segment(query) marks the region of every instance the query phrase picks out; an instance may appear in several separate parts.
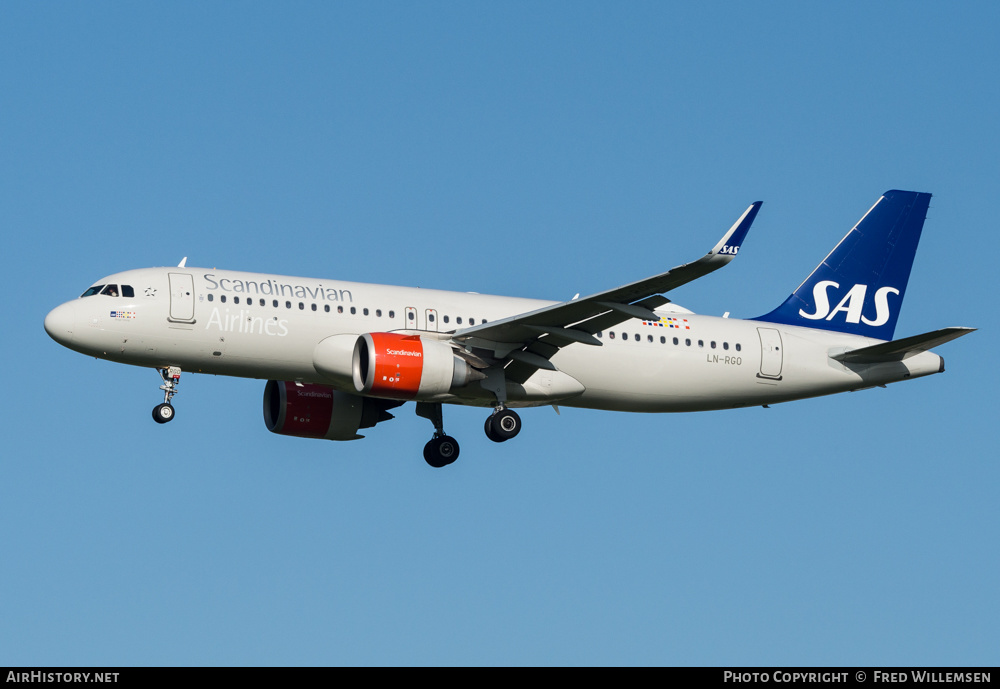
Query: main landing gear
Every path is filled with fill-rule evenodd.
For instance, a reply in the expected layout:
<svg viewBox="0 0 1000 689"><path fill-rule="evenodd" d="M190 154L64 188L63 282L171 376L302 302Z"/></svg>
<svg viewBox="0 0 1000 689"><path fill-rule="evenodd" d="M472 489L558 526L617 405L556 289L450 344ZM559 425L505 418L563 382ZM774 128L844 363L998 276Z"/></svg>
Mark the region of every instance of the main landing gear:
<svg viewBox="0 0 1000 689"><path fill-rule="evenodd" d="M515 437L520 432L522 424L518 414L512 410L500 405L493 414L486 419L484 427L486 436L491 440L498 443L506 441Z"/></svg>
<svg viewBox="0 0 1000 689"><path fill-rule="evenodd" d="M492 369L487 372L487 377L482 386L496 395L497 401L493 414L486 419L484 427L486 436L491 440L498 443L507 441L518 435L523 425L518 414L506 406L506 386L501 369ZM459 445L455 439L445 434L443 424L442 403L417 402L416 414L430 420L434 426L434 437L424 446L424 459L431 467L440 468L452 463L459 457Z"/></svg>
<svg viewBox="0 0 1000 689"><path fill-rule="evenodd" d="M164 369L157 369L164 383L160 388L164 393L164 402L156 406L152 411L152 416L155 421L160 424L164 424L172 420L175 415L174 409L171 403L172 397L178 393L177 387L179 383L181 372L179 367L172 366Z"/></svg>
<svg viewBox="0 0 1000 689"><path fill-rule="evenodd" d="M495 442L504 442L515 437L521 431L521 421L517 413L507 407L506 403L507 397L506 382L502 368L494 367L485 370L486 379L480 384L483 388L493 393L497 399L493 414L487 418L484 427L486 437Z"/></svg>
<svg viewBox="0 0 1000 689"><path fill-rule="evenodd" d="M452 437L445 434L443 427L443 416L441 403L417 402L416 415L429 419L434 425L434 434L431 440L425 445L423 453L425 461L433 468L441 468L454 462L458 458L460 449L457 441Z"/></svg>
<svg viewBox="0 0 1000 689"><path fill-rule="evenodd" d="M431 467L441 468L454 462L459 457L459 444L454 438L445 434L443 427L442 405L438 403L417 402L416 415L429 419L435 426L434 436L425 446L423 451L424 459ZM503 442L516 436L521 430L521 421L519 415L511 409L502 406L486 419L485 430L487 437L494 442Z"/></svg>

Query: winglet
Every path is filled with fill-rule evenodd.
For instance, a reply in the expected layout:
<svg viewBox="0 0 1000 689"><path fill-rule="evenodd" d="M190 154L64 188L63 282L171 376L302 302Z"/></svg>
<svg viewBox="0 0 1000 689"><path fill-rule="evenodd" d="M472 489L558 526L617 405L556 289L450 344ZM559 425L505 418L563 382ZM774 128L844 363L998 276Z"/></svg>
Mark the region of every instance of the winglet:
<svg viewBox="0 0 1000 689"><path fill-rule="evenodd" d="M762 204L761 200L752 204L734 224L727 233L708 254L715 256L725 256L731 260L738 252Z"/></svg>

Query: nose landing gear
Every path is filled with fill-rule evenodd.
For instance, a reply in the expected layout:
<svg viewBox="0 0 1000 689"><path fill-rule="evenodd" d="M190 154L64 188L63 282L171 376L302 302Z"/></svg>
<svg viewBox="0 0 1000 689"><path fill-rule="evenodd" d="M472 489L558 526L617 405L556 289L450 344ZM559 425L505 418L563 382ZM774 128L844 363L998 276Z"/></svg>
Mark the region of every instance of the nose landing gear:
<svg viewBox="0 0 1000 689"><path fill-rule="evenodd" d="M164 424L172 420L175 415L174 409L171 403L172 397L179 392L177 388L181 374L181 368L172 366L164 369L157 369L164 383L160 388L164 393L164 402L156 406L152 411L152 416L155 421L160 424Z"/></svg>

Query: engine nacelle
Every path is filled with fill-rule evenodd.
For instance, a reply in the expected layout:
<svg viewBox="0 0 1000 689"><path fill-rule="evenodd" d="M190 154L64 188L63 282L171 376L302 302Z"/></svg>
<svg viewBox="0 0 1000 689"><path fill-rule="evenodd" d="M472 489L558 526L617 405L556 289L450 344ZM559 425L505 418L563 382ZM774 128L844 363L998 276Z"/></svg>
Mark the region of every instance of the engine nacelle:
<svg viewBox="0 0 1000 689"><path fill-rule="evenodd" d="M318 344L314 351L313 363L316 370L332 383L341 388L353 389L362 395L400 400L425 399L462 387L472 381L485 378L484 374L473 368L446 343L417 336L392 333L368 333L363 335L338 335L327 338Z"/></svg>
<svg viewBox="0 0 1000 689"><path fill-rule="evenodd" d="M352 371L354 388L361 394L396 399L426 399L464 386L471 381L485 378L484 374L471 367L465 360L458 357L449 345L440 341L391 333L368 333L359 337L354 350Z"/></svg>
<svg viewBox="0 0 1000 689"><path fill-rule="evenodd" d="M387 410L401 404L388 400L369 399L316 384L298 384L291 382L268 381L264 391L263 406L265 426L272 432L289 436L336 440L351 440L365 437L357 434L358 429L372 427L379 422L394 418Z"/></svg>

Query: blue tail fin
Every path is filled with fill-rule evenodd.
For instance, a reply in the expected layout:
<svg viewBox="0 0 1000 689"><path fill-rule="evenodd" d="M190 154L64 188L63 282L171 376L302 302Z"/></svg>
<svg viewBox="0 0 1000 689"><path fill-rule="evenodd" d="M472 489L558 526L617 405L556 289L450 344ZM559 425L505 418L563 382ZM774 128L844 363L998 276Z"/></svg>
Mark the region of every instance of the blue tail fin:
<svg viewBox="0 0 1000 689"><path fill-rule="evenodd" d="M812 273L781 306L757 320L856 334L884 340L892 338L931 196L927 193L892 190L887 191Z"/></svg>

